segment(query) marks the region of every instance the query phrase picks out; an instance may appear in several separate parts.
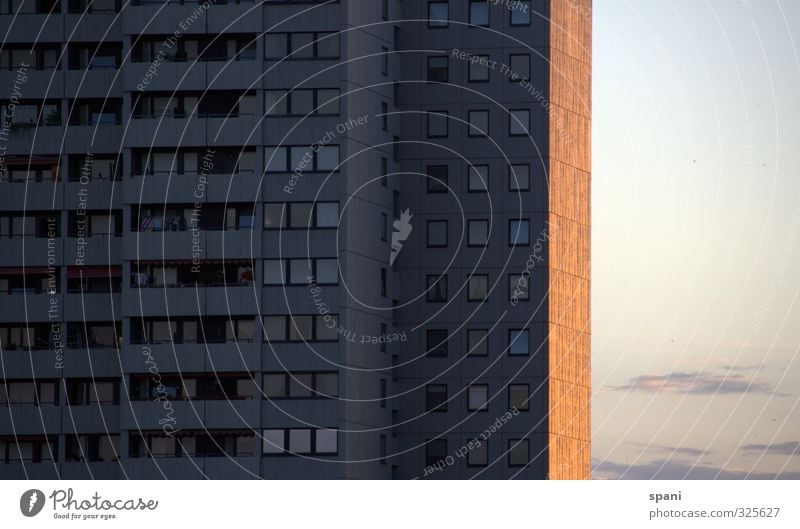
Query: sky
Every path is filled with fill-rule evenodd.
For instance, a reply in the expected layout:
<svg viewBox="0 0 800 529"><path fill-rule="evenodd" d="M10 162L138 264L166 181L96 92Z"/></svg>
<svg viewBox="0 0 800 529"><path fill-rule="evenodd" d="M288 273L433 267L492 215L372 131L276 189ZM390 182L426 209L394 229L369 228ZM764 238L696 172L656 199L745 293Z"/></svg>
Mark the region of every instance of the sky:
<svg viewBox="0 0 800 529"><path fill-rule="evenodd" d="M786 0L595 0L593 56L593 414L593 474L594 478L681 479L800 478L800 80L800 1Z"/></svg>

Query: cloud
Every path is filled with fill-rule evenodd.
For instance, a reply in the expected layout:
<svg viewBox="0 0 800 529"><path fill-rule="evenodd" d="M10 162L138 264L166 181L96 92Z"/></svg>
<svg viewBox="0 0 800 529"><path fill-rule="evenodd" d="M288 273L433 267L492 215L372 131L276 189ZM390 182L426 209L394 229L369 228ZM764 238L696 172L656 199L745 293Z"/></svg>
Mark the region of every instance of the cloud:
<svg viewBox="0 0 800 529"><path fill-rule="evenodd" d="M740 447L742 452L755 452L767 454L788 455L795 455L800 456L800 441L790 441L776 444L751 444Z"/></svg>
<svg viewBox="0 0 800 529"><path fill-rule="evenodd" d="M671 480L697 480L716 479L720 480L767 479L784 479L795 480L800 479L800 472L796 471L771 472L740 469L723 469L710 465L695 465L682 460L666 459L645 463L639 463L631 465L604 460L600 461L593 459L593 479Z"/></svg>
<svg viewBox="0 0 800 529"><path fill-rule="evenodd" d="M689 447L679 447L650 443L629 442L628 445L635 446L640 448L645 451L652 452L659 452L695 457L697 457L708 454L712 451Z"/></svg>
<svg viewBox="0 0 800 529"><path fill-rule="evenodd" d="M677 372L663 375L644 375L632 378L628 383L621 386L611 387L615 390L632 390L656 393L691 394L701 395L759 393L780 396L788 396L776 392L772 384L761 378L739 374L718 375L702 372Z"/></svg>

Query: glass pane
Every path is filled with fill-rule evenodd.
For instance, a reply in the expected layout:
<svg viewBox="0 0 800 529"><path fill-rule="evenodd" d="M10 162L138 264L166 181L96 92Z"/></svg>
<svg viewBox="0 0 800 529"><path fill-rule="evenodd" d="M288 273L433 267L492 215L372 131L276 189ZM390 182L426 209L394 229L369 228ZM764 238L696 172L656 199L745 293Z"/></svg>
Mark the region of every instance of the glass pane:
<svg viewBox="0 0 800 529"><path fill-rule="evenodd" d="M313 57L314 43L313 45L314 37L313 33L292 33L290 36L290 51L292 58L309 58Z"/></svg>
<svg viewBox="0 0 800 529"><path fill-rule="evenodd" d="M471 2L470 7L470 24L478 26L489 26L489 3L484 0L476 2Z"/></svg>
<svg viewBox="0 0 800 529"><path fill-rule="evenodd" d="M338 449L337 436L339 430L318 429L316 432L316 453L336 453Z"/></svg>
<svg viewBox="0 0 800 529"><path fill-rule="evenodd" d="M317 103L320 107L316 110L319 114L338 115L340 111L339 106L339 89L322 89L317 91Z"/></svg>
<svg viewBox="0 0 800 529"><path fill-rule="evenodd" d="M485 386L470 386L468 393L468 409L471 411L488 409L488 388Z"/></svg>
<svg viewBox="0 0 800 529"><path fill-rule="evenodd" d="M314 90L295 90L290 94L291 102L291 114L304 116L310 113L314 110Z"/></svg>
<svg viewBox="0 0 800 529"><path fill-rule="evenodd" d="M266 172L282 172L287 170L287 151L285 147L265 147L265 156Z"/></svg>
<svg viewBox="0 0 800 529"><path fill-rule="evenodd" d="M328 315L327 321L324 316L318 316L316 319L316 339L319 341L330 341L338 339L338 323L336 315Z"/></svg>
<svg viewBox="0 0 800 529"><path fill-rule="evenodd" d="M281 260L266 260L264 263L264 284L269 285L280 285L284 284L284 271L285 261Z"/></svg>
<svg viewBox="0 0 800 529"><path fill-rule="evenodd" d="M339 277L338 270L338 259L319 259L316 263L316 281L320 284L338 284Z"/></svg>
<svg viewBox="0 0 800 529"><path fill-rule="evenodd" d="M479 165L470 167L469 176L469 191L485 191L488 189L489 165Z"/></svg>
<svg viewBox="0 0 800 529"><path fill-rule="evenodd" d="M318 40L317 45L318 57L331 58L339 58L339 33L320 33L316 35Z"/></svg>
<svg viewBox="0 0 800 529"><path fill-rule="evenodd" d="M284 215L286 207L286 204L282 203L277 203L273 204L265 204L265 217L264 228L280 228L285 227L285 219Z"/></svg>
<svg viewBox="0 0 800 529"><path fill-rule="evenodd" d="M322 373L316 375L316 390L319 396L334 397L338 396L338 373Z"/></svg>
<svg viewBox="0 0 800 529"><path fill-rule="evenodd" d="M287 336L286 325L286 318L283 316L264 316L264 328L268 341L286 341Z"/></svg>
<svg viewBox="0 0 800 529"><path fill-rule="evenodd" d="M290 452L297 454L309 453L311 450L311 430L307 429L294 429L289 431L289 441L290 445L289 448Z"/></svg>
<svg viewBox="0 0 800 529"><path fill-rule="evenodd" d="M322 171L331 171L336 170L339 163L339 150L338 146L327 146L319 149L317 156L317 170Z"/></svg>
<svg viewBox="0 0 800 529"><path fill-rule="evenodd" d="M302 374L289 374L289 396L293 398L306 398L312 396L312 374L308 373Z"/></svg>
<svg viewBox="0 0 800 529"><path fill-rule="evenodd" d="M307 341L312 340L312 325L313 320L312 316L295 316L290 317L289 328L289 337L290 341L300 341L304 340Z"/></svg>
<svg viewBox="0 0 800 529"><path fill-rule="evenodd" d="M265 92L265 109L267 115L283 115L288 114L288 98L285 90L271 90Z"/></svg>
<svg viewBox="0 0 800 529"><path fill-rule="evenodd" d="M529 330L512 330L509 334L509 340L510 344L509 353L511 355L529 355Z"/></svg>
<svg viewBox="0 0 800 529"><path fill-rule="evenodd" d="M280 429L271 429L269 430L263 430L263 435L262 449L263 453L282 453L284 449L284 430Z"/></svg>
<svg viewBox="0 0 800 529"><path fill-rule="evenodd" d="M317 203L317 210L316 227L337 227L339 220L339 205L335 202L330 202L326 203Z"/></svg>
<svg viewBox="0 0 800 529"><path fill-rule="evenodd" d="M481 356L488 354L488 332L483 329L472 329L468 331L468 355Z"/></svg>
<svg viewBox="0 0 800 529"><path fill-rule="evenodd" d="M311 215L313 203L290 203L290 213L289 226L293 228L309 228L312 220Z"/></svg>
<svg viewBox="0 0 800 529"><path fill-rule="evenodd" d="M265 395L270 398L282 398L286 396L286 375L282 373L278 374L265 374L263 377L263 391Z"/></svg>
<svg viewBox="0 0 800 529"><path fill-rule="evenodd" d="M449 6L447 2L431 2L429 5L429 27L444 27L448 25L449 11Z"/></svg>
<svg viewBox="0 0 800 529"><path fill-rule="evenodd" d="M509 187L511 191L522 190L528 190L530 187L530 166L527 164L514 164L510 166L509 182Z"/></svg>

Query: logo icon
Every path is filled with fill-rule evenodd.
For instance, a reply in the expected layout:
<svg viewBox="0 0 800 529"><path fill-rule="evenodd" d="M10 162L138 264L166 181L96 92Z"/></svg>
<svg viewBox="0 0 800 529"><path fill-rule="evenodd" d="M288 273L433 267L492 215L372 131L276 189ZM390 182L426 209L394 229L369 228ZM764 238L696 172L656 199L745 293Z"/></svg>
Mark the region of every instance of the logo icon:
<svg viewBox="0 0 800 529"><path fill-rule="evenodd" d="M407 209L401 213L401 218L393 221L393 225L394 231L392 232L391 247L389 266L392 266L403 247L403 242L407 240L410 235L413 228L410 221L413 216L409 211L409 209Z"/></svg>
<svg viewBox="0 0 800 529"><path fill-rule="evenodd" d="M35 489L30 489L22 494L20 501L20 509L23 515L27 517L33 517L40 513L44 506L45 502L45 495L41 490Z"/></svg>

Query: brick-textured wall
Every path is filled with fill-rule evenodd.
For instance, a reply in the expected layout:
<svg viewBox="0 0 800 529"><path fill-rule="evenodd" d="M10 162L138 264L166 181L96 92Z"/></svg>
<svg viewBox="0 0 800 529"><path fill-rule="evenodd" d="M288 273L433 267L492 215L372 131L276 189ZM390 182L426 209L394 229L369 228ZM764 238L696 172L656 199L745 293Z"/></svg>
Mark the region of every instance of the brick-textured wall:
<svg viewBox="0 0 800 529"><path fill-rule="evenodd" d="M591 212L590 208L591 150L591 0L549 0L551 42L550 46L549 119L549 168L551 241L549 269L549 353L550 373L549 396L549 479L589 479L591 467L590 440L590 407L591 385L590 362L590 238Z"/></svg>

